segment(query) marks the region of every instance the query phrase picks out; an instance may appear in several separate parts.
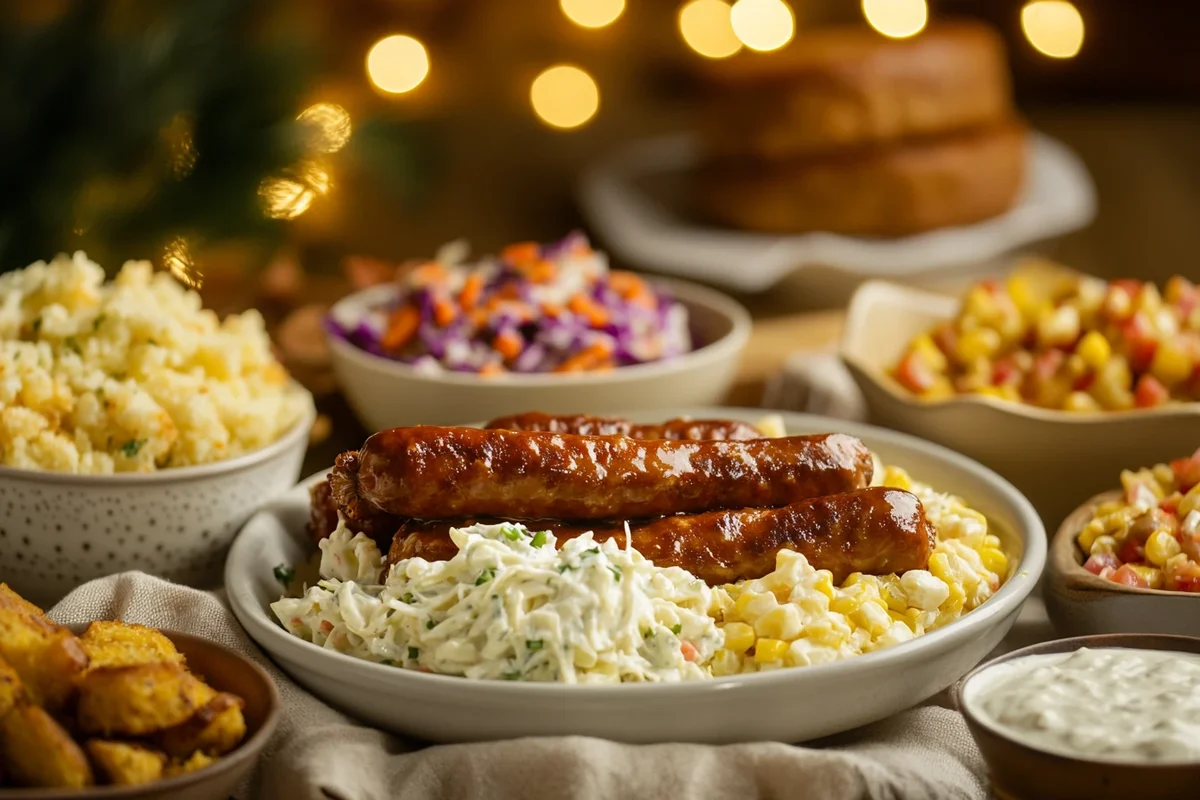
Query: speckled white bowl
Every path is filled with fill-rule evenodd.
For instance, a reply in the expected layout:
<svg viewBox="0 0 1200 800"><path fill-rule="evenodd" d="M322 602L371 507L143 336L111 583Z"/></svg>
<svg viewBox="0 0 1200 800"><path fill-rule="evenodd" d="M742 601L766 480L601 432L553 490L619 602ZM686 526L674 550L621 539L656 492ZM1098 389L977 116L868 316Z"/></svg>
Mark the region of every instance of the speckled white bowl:
<svg viewBox="0 0 1200 800"><path fill-rule="evenodd" d="M145 474L75 475L0 467L0 578L25 598L47 607L77 586L95 578L127 570L140 570L188 585L207 587L220 583L223 563L236 532L256 510L294 485L299 476L315 412L311 411L278 441L256 451L224 461Z"/></svg>

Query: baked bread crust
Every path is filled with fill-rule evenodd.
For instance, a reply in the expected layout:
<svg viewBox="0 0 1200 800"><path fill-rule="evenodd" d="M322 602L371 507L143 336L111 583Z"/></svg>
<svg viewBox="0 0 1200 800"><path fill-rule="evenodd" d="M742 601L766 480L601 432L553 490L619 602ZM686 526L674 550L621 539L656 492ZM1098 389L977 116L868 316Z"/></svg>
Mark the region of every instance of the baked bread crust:
<svg viewBox="0 0 1200 800"><path fill-rule="evenodd" d="M755 231L775 233L831 232L849 235L891 237L908 235L942 227L969 224L1001 214L1014 204L1024 179L1027 141L1026 127L1017 121L962 133L922 139L840 156L780 163L713 162L697 171L695 197L701 214L714 222Z"/></svg>
<svg viewBox="0 0 1200 800"><path fill-rule="evenodd" d="M912 138L977 128L1002 122L1011 114L1011 81L1002 38L988 25L971 21L951 21L935 24L910 40L890 40L863 26L835 26L799 36L786 50L771 54L744 53L705 69L711 91L699 124L703 149L712 158L754 157L775 160L817 156Z"/></svg>

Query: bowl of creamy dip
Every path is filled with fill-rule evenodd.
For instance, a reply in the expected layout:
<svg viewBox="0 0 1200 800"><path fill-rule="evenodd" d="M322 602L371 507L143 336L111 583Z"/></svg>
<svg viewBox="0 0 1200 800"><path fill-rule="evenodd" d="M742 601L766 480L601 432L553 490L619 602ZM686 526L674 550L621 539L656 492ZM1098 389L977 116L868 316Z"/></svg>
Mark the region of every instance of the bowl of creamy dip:
<svg viewBox="0 0 1200 800"><path fill-rule="evenodd" d="M1082 637L1047 642L1014 651L977 667L957 685L959 706L988 765L993 789L999 800L1100 800L1134 798L1141 800L1169 800L1200 797L1200 638L1162 635L1132 634Z"/></svg>

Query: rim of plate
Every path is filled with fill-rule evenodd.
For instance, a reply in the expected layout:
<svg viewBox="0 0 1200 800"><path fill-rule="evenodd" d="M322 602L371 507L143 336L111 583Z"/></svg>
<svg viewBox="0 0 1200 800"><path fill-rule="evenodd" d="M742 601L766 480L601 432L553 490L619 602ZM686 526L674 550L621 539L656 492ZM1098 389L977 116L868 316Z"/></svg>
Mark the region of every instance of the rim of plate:
<svg viewBox="0 0 1200 800"><path fill-rule="evenodd" d="M135 486L183 482L215 475L236 472L259 465L276 457L307 438L318 413L309 394L309 400L305 413L295 425L274 441L253 451L227 459L203 464L161 469L154 472L127 472L107 474L78 474L26 469L0 465L0 479L15 480L46 484L85 484L97 486Z"/></svg>
<svg viewBox="0 0 1200 800"><path fill-rule="evenodd" d="M337 353L370 369L416 381L492 387L542 388L565 385L608 384L643 378L653 374L667 374L696 366L699 362L740 350L748 341L751 329L751 319L748 311L735 299L719 291L685 280L655 276L647 281L653 285L667 288L674 299L686 305L701 306L724 317L730 324L730 330L713 341L673 358L615 368L610 371L573 374L566 376L553 373L507 374L483 378L476 374L448 371L430 374L423 373L407 364L371 354L329 331L327 325L323 325L326 340ZM329 314L333 314L338 307L364 306L378 298L383 299L394 290L390 283L367 288L343 297L331 307Z"/></svg>
<svg viewBox="0 0 1200 800"><path fill-rule="evenodd" d="M328 656L330 665L341 665L372 681L413 681L416 686L455 688L458 693L508 691L531 695L561 695L564 688L581 697L610 697L643 692L676 693L729 690L745 685L766 686L795 679L799 675L819 676L838 672L844 675L871 669L878 663L920 658L920 653L944 647L989 621L1016 612L1034 590L1045 565L1047 545L1043 523L1028 500L1008 481L981 464L947 448L910 435L862 423L854 423L818 415L739 407L676 408L653 413L658 416L694 416L721 414L731 418L759 418L777 413L784 419L785 427L824 428L848 434L882 439L889 444L930 455L992 487L997 496L1015 511L1016 521L1026 533L1010 532L1020 539L1022 550L1018 564L998 591L982 605L941 628L897 645L824 664L687 681L604 684L478 680L404 669L368 661L322 647L289 634L271 619L268 608L260 607L234 565L252 560L242 554L249 545L242 528L227 559L225 581L233 611L247 631L258 631L260 635L250 635L269 651L285 647L297 658ZM307 486L328 470L305 479L293 489ZM646 412L613 412L613 416L646 416ZM263 512L259 512L247 522L247 528ZM270 646L259 636L269 637Z"/></svg>

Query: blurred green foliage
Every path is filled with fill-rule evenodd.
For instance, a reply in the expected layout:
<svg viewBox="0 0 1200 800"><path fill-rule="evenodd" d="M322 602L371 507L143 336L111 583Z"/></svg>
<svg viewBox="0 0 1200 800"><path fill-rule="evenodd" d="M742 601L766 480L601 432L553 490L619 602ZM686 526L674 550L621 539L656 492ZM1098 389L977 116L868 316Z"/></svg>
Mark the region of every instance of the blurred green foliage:
<svg viewBox="0 0 1200 800"><path fill-rule="evenodd" d="M172 237L182 235L208 243L234 239L271 243L282 237L287 221L269 218L262 211L258 188L266 176L294 174L318 132L296 118L321 61L317 43L303 40L285 23L288 0L75 0L50 19L34 23L0 16L0 272L79 248L110 268L126 258L155 257ZM407 126L386 120L362 120L343 156L392 159L372 169L399 189L401 200L417 197L423 175L420 136Z"/></svg>

